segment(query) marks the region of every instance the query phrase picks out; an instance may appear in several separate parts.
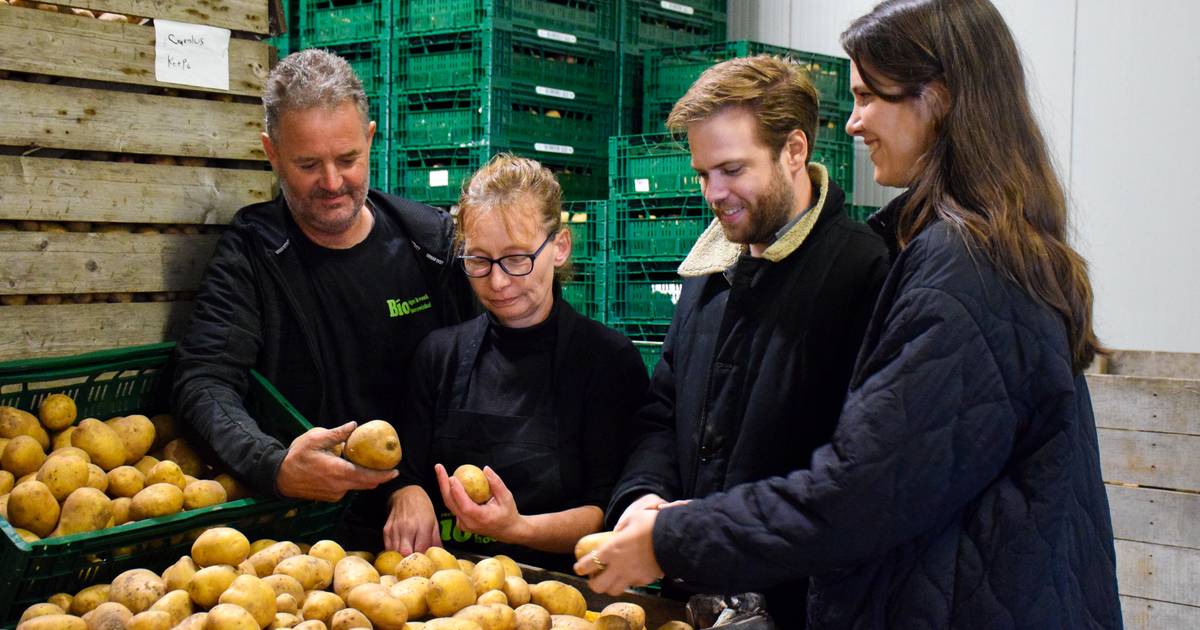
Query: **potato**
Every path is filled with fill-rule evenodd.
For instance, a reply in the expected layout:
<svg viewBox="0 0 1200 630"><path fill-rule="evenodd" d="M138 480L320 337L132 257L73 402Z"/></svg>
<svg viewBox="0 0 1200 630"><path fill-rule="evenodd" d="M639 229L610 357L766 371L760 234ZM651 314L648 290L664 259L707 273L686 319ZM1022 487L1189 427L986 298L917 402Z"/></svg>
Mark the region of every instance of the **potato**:
<svg viewBox="0 0 1200 630"><path fill-rule="evenodd" d="M273 630L281 628L292 628L298 625L301 621L299 617L293 613L278 612L271 624L266 627L270 630Z"/></svg>
<svg viewBox="0 0 1200 630"><path fill-rule="evenodd" d="M408 617L407 609L403 601L391 595L387 588L375 583L363 583L351 590L346 601L349 606L363 612L377 630L404 630Z"/></svg>
<svg viewBox="0 0 1200 630"><path fill-rule="evenodd" d="M82 449L88 453L94 463L106 472L125 463L126 457L125 447L116 431L99 420L89 418L80 422L72 433L71 438L72 445Z"/></svg>
<svg viewBox="0 0 1200 630"><path fill-rule="evenodd" d="M430 580L429 590L427 596L427 606L430 614L436 617L449 617L459 610L475 602L476 594L469 577L464 573L458 570L442 570L434 573Z"/></svg>
<svg viewBox="0 0 1200 630"><path fill-rule="evenodd" d="M218 603L219 597L232 583L237 576L235 569L228 565L216 565L202 568L196 572L186 586L189 596L194 603L202 608L210 608Z"/></svg>
<svg viewBox="0 0 1200 630"><path fill-rule="evenodd" d="M23 540L28 543L34 542L39 540L42 538L35 534L24 529L20 528L14 528L14 532Z"/></svg>
<svg viewBox="0 0 1200 630"><path fill-rule="evenodd" d="M289 593L283 593L275 596L277 614L281 612L284 613L294 614L298 613L299 605L296 598Z"/></svg>
<svg viewBox="0 0 1200 630"><path fill-rule="evenodd" d="M261 626L250 612L236 605L223 603L213 607L208 613L204 628L208 630L261 630Z"/></svg>
<svg viewBox="0 0 1200 630"><path fill-rule="evenodd" d="M225 489L226 501L235 501L244 498L250 497L252 493L245 485L226 473L218 474L214 479Z"/></svg>
<svg viewBox="0 0 1200 630"><path fill-rule="evenodd" d="M581 593L575 588L562 582L554 580L546 580L530 586L531 598L532 602L541 606L553 615L569 615L577 617L583 617L586 611L586 602Z"/></svg>
<svg viewBox="0 0 1200 630"><path fill-rule="evenodd" d="M52 535L63 536L78 533L95 531L106 528L113 515L111 501L104 493L94 488L84 487L74 491L63 503L59 523Z"/></svg>
<svg viewBox="0 0 1200 630"><path fill-rule="evenodd" d="M378 554L374 560L373 565L380 575L395 575L396 566L401 562L404 556L397 551L389 550L385 550Z"/></svg>
<svg viewBox="0 0 1200 630"><path fill-rule="evenodd" d="M189 556L182 556L179 560L165 570L162 575L166 588L170 591L185 589L198 569L193 559Z"/></svg>
<svg viewBox="0 0 1200 630"><path fill-rule="evenodd" d="M594 630L634 630L629 621L620 616L608 614L601 614L593 623Z"/></svg>
<svg viewBox="0 0 1200 630"><path fill-rule="evenodd" d="M76 593L72 600L69 612L71 615L81 616L94 609L101 604L109 600L110 584L98 584L87 587Z"/></svg>
<svg viewBox="0 0 1200 630"><path fill-rule="evenodd" d="M207 612L197 612L188 617L182 622L171 629L173 630L204 630L206 626L207 616Z"/></svg>
<svg viewBox="0 0 1200 630"><path fill-rule="evenodd" d="M0 456L0 467L8 471L18 478L38 471L46 459L46 455L40 444L33 438L27 435L19 435L9 440Z"/></svg>
<svg viewBox="0 0 1200 630"><path fill-rule="evenodd" d="M9 495L7 508L8 520L15 527L25 529L43 538L49 535L57 524L60 513L60 506L46 485L38 481L34 480L16 486Z"/></svg>
<svg viewBox="0 0 1200 630"><path fill-rule="evenodd" d="M110 601L102 604L85 614L83 618L89 630L124 630L133 613L122 604Z"/></svg>
<svg viewBox="0 0 1200 630"><path fill-rule="evenodd" d="M38 410L38 416L42 424L48 429L54 431L60 431L72 425L77 417L77 410L75 402L71 397L61 393L48 395L40 404Z"/></svg>
<svg viewBox="0 0 1200 630"><path fill-rule="evenodd" d="M473 574L475 563L472 561L464 559L459 559L457 560L459 567L459 569L465 573L469 576Z"/></svg>
<svg viewBox="0 0 1200 630"><path fill-rule="evenodd" d="M694 630L692 626L682 621L672 620L658 626L657 630Z"/></svg>
<svg viewBox="0 0 1200 630"><path fill-rule="evenodd" d="M476 604L482 605L493 604L500 604L508 607L508 599L502 590L490 590L485 592L477 597Z"/></svg>
<svg viewBox="0 0 1200 630"><path fill-rule="evenodd" d="M41 426L36 416L14 407L0 406L0 437L11 439L21 435L25 435L35 438L44 451L49 445L49 436ZM41 440L44 435L45 441Z"/></svg>
<svg viewBox="0 0 1200 630"><path fill-rule="evenodd" d="M403 558L396 566L394 570L395 576L402 581L413 576L418 576L428 578L434 573L436 569L432 560L426 555L420 552L414 552Z"/></svg>
<svg viewBox="0 0 1200 630"><path fill-rule="evenodd" d="M303 603L301 610L301 618L305 620L317 620L329 626L332 616L338 611L346 608L345 602L335 594L324 591L316 590L308 594Z"/></svg>
<svg viewBox="0 0 1200 630"><path fill-rule="evenodd" d="M168 615L171 627L178 624L194 613L192 601L187 591L182 589L178 589L167 592L149 607L148 611L159 612Z"/></svg>
<svg viewBox="0 0 1200 630"><path fill-rule="evenodd" d="M333 571L333 566L327 561L304 554L284 559L276 565L273 573L293 576L301 584L306 591L315 589L320 590L327 588L332 583Z"/></svg>
<svg viewBox="0 0 1200 630"><path fill-rule="evenodd" d="M313 544L307 554L325 560L334 565L336 574L336 565L347 555L343 547L335 541L329 540L322 540ZM391 573L395 574L393 569Z"/></svg>
<svg viewBox="0 0 1200 630"><path fill-rule="evenodd" d="M348 460L363 467L381 470L394 469L401 460L402 455L400 442L396 430L389 422L382 420L373 420L356 427L347 440L343 455Z"/></svg>
<svg viewBox="0 0 1200 630"><path fill-rule="evenodd" d="M61 614L39 616L19 625L16 630L88 630L87 623L80 618L75 616L63 614Z"/></svg>
<svg viewBox="0 0 1200 630"><path fill-rule="evenodd" d="M125 630L170 630L173 626L172 620L169 614L163 611L155 611L151 610L136 614L129 621Z"/></svg>
<svg viewBox="0 0 1200 630"><path fill-rule="evenodd" d="M305 590L300 582L290 575L277 574L273 574L260 578L271 587L277 595L290 594L298 604L303 600Z"/></svg>
<svg viewBox="0 0 1200 630"><path fill-rule="evenodd" d="M0 494L6 494L11 491L15 484L15 476L9 471L0 470Z"/></svg>
<svg viewBox="0 0 1200 630"><path fill-rule="evenodd" d="M254 567L257 575L265 577L273 574L277 564L284 559L301 555L301 551L297 545L288 541L275 543L251 555L248 560Z"/></svg>
<svg viewBox="0 0 1200 630"><path fill-rule="evenodd" d="M240 575L231 584L220 596L218 601L222 604L235 604L249 612L260 627L268 625L274 618L277 611L276 604L276 596L271 586L256 577L248 575Z"/></svg>
<svg viewBox="0 0 1200 630"><path fill-rule="evenodd" d="M122 605L130 611L131 615L145 611L165 595L167 591L164 581L156 574L146 569L138 569L128 570L118 575L111 584L109 592L109 601Z"/></svg>
<svg viewBox="0 0 1200 630"><path fill-rule="evenodd" d="M492 496L489 484L485 475L479 467L469 464L463 464L454 471L453 475L462 485L468 497L478 504L485 504Z"/></svg>
<svg viewBox="0 0 1200 630"><path fill-rule="evenodd" d="M173 418L170 414L159 414L149 418L154 428L155 432L154 439L150 450L158 450L177 437L176 427Z"/></svg>
<svg viewBox="0 0 1200 630"><path fill-rule="evenodd" d="M159 483L168 483L176 486L182 491L186 486L183 472L179 465L172 461L162 461L152 467L145 477L145 482L147 486Z"/></svg>
<svg viewBox="0 0 1200 630"><path fill-rule="evenodd" d="M110 419L106 424L115 431L124 446L126 452L125 463L131 465L139 461L149 451L155 440L155 426L146 416L137 414Z"/></svg>
<svg viewBox="0 0 1200 630"><path fill-rule="evenodd" d="M522 577L516 576L506 576L504 583L501 590L507 598L508 604L514 608L529 603L531 598L529 585Z"/></svg>
<svg viewBox="0 0 1200 630"><path fill-rule="evenodd" d="M149 473L151 469L161 461L156 458L151 456L145 456L133 465L136 468L145 475Z"/></svg>
<svg viewBox="0 0 1200 630"><path fill-rule="evenodd" d="M115 498L125 497L130 498L134 496L146 486L146 477L138 470L132 466L122 465L108 472L108 494Z"/></svg>
<svg viewBox="0 0 1200 630"><path fill-rule="evenodd" d="M76 447L68 445L56 446L52 452L47 455L47 459L59 456L72 456L80 458L86 463L91 463L91 458L86 452Z"/></svg>
<svg viewBox="0 0 1200 630"><path fill-rule="evenodd" d="M65 447L71 447L70 437L74 430L74 426L70 426L52 436L52 445L53 450L58 450ZM90 455L89 457L89 464L90 462Z"/></svg>
<svg viewBox="0 0 1200 630"><path fill-rule="evenodd" d="M199 478L205 477L206 466L197 453L180 437L167 443L163 448L163 458L177 463L184 473Z"/></svg>
<svg viewBox="0 0 1200 630"><path fill-rule="evenodd" d="M347 555L351 555L355 556L360 557L368 561L373 563L375 556L372 552L357 550L355 551L347 551Z"/></svg>
<svg viewBox="0 0 1200 630"><path fill-rule="evenodd" d="M430 583L430 579L419 576L414 576L401 581L389 588L389 593L404 603L410 619L424 617L428 611L427 600Z"/></svg>
<svg viewBox="0 0 1200 630"><path fill-rule="evenodd" d="M53 603L38 603L27 607L19 619L18 624L35 617L54 614L65 614L64 609Z"/></svg>
<svg viewBox="0 0 1200 630"><path fill-rule="evenodd" d="M500 562L504 568L506 576L521 577L523 576L522 571L517 563L509 556L502 554L498 554L493 557Z"/></svg>
<svg viewBox="0 0 1200 630"><path fill-rule="evenodd" d="M524 604L515 609L514 613L516 618L516 630L550 630L552 623L551 615L543 608L535 604Z"/></svg>
<svg viewBox="0 0 1200 630"><path fill-rule="evenodd" d="M88 463L89 476L87 486L101 491L106 492L108 488L108 481L106 472L100 467L93 463Z"/></svg>
<svg viewBox="0 0 1200 630"><path fill-rule="evenodd" d="M174 514L181 511L183 502L183 493L181 489L171 484L165 483L159 483L148 486L134 496L131 501L130 516L132 520L138 520Z"/></svg>
<svg viewBox="0 0 1200 630"><path fill-rule="evenodd" d="M292 630L327 630L327 625L323 622L319 620L308 620L293 626Z"/></svg>
<svg viewBox="0 0 1200 630"><path fill-rule="evenodd" d="M443 618L433 619L421 626L421 630L483 630L479 624L469 619Z"/></svg>
<svg viewBox="0 0 1200 630"><path fill-rule="evenodd" d="M337 563L334 569L333 590L338 596L346 600L350 592L359 585L367 583L379 583L380 573L371 564L360 558L352 556L347 556Z"/></svg>
<svg viewBox="0 0 1200 630"><path fill-rule="evenodd" d="M593 624L582 618L570 615L551 615L552 628L564 630L593 630Z"/></svg>
<svg viewBox="0 0 1200 630"><path fill-rule="evenodd" d="M574 553L577 560L581 559L594 551L612 538L614 532L608 531L589 534L579 539L574 548Z"/></svg>
<svg viewBox="0 0 1200 630"><path fill-rule="evenodd" d="M454 618L471 620L476 623L484 630L513 630L515 626L515 616L512 610L505 605L471 605L455 613Z"/></svg>
<svg viewBox="0 0 1200 630"><path fill-rule="evenodd" d="M25 475L17 479L15 485L20 485L23 483L36 480L37 473L33 472Z"/></svg>
<svg viewBox="0 0 1200 630"><path fill-rule="evenodd" d="M505 579L505 574L503 566L499 561L492 558L488 558L481 561L476 565L472 574L472 580L477 596L492 590L498 590L503 587Z"/></svg>
<svg viewBox="0 0 1200 630"><path fill-rule="evenodd" d="M78 489L86 486L89 475L88 464L82 459L72 456L58 456L47 458L38 471L37 479L45 484L57 501L62 501L73 492Z"/></svg>
<svg viewBox="0 0 1200 630"><path fill-rule="evenodd" d="M441 547L430 547L424 553L432 562L435 572L441 570L461 570L456 558L452 554Z"/></svg>
<svg viewBox="0 0 1200 630"><path fill-rule="evenodd" d="M389 588L399 582L399 579L392 575L381 575L379 583L384 586Z"/></svg>
<svg viewBox="0 0 1200 630"><path fill-rule="evenodd" d="M637 604L622 602L615 602L605 607L601 612L601 616L608 615L614 615L625 619L628 623L631 630L641 630L645 625L646 614L643 608Z"/></svg>
<svg viewBox="0 0 1200 630"><path fill-rule="evenodd" d="M48 598L47 602L58 606L65 612L70 610L72 599L73 601L73 595L66 593L57 593Z"/></svg>
<svg viewBox="0 0 1200 630"><path fill-rule="evenodd" d="M250 553L252 555L279 542L273 539L267 539L258 539L251 542Z"/></svg>
<svg viewBox="0 0 1200 630"><path fill-rule="evenodd" d="M362 628L372 629L373 626L366 616L361 612L352 608L347 608L336 612L331 619L331 630L348 630Z"/></svg>
<svg viewBox="0 0 1200 630"><path fill-rule="evenodd" d="M8 520L8 506L9 494L0 495L0 518L5 518L3 519Z"/></svg>
<svg viewBox="0 0 1200 630"><path fill-rule="evenodd" d="M198 566L205 567L216 565L237 565L248 558L250 543L246 536L237 530L229 527L216 527L206 530L194 542L191 549L191 556Z"/></svg>

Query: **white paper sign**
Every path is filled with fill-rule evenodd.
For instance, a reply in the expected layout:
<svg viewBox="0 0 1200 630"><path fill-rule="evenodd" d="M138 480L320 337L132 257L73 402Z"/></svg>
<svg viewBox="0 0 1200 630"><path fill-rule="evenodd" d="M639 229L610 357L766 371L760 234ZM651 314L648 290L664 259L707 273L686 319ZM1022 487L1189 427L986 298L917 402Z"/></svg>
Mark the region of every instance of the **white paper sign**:
<svg viewBox="0 0 1200 630"><path fill-rule="evenodd" d="M693 7L664 0L660 3L661 8L689 15L694 15L695 12Z"/></svg>
<svg viewBox="0 0 1200 630"><path fill-rule="evenodd" d="M538 37L573 44L577 43L577 37L574 35L540 28L536 30Z"/></svg>
<svg viewBox="0 0 1200 630"><path fill-rule="evenodd" d="M535 86L535 92L540 95L572 100L573 100L577 97L573 91L541 86Z"/></svg>
<svg viewBox="0 0 1200 630"><path fill-rule="evenodd" d="M570 155L574 155L574 150L572 146L546 143L539 143L541 142L533 144L536 151Z"/></svg>
<svg viewBox="0 0 1200 630"><path fill-rule="evenodd" d="M634 181L635 192L642 193L646 193L650 192L650 183L649 179L645 178L636 178Z"/></svg>
<svg viewBox="0 0 1200 630"><path fill-rule="evenodd" d="M156 81L225 90L229 89L229 52L230 30L221 28L155 19L156 45L155 69Z"/></svg>
<svg viewBox="0 0 1200 630"><path fill-rule="evenodd" d="M429 172L428 181L429 179L429 187L447 187L449 181L448 177L449 173L448 170L434 170Z"/></svg>

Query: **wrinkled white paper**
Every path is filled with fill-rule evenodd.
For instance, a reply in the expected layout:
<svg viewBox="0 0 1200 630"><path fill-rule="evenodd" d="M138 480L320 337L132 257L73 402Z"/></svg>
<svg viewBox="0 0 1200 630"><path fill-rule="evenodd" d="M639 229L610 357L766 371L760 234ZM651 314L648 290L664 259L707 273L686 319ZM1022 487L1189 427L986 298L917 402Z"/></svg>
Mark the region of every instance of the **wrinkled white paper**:
<svg viewBox="0 0 1200 630"><path fill-rule="evenodd" d="M221 28L155 19L156 45L155 69L156 81L225 90L229 90L229 52L230 30Z"/></svg>

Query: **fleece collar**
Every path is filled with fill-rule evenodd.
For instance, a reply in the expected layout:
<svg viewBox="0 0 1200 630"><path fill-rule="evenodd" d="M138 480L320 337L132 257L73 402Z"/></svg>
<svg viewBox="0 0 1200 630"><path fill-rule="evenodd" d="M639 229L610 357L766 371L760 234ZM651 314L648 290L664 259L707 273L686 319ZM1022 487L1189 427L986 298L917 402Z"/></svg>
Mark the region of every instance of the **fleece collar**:
<svg viewBox="0 0 1200 630"><path fill-rule="evenodd" d="M697 240L677 272L684 277L694 277L722 273L735 264L739 256L746 251L747 246L727 241L718 219L714 219ZM826 168L818 163L810 163L807 168L809 176L818 189L818 199L811 209L789 230L766 249L762 257L771 262L779 262L798 249L816 225L828 195L829 179Z"/></svg>

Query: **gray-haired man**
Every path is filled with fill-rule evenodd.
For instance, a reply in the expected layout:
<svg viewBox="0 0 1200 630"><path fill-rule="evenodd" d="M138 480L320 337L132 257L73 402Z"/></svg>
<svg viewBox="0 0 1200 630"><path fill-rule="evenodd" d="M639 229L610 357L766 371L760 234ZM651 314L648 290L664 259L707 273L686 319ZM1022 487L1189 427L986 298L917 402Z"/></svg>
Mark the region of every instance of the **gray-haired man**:
<svg viewBox="0 0 1200 630"><path fill-rule="evenodd" d="M405 407L403 382L410 352L430 330L460 321L473 308L469 286L451 268L452 222L441 210L369 189L369 154L376 123L368 119L366 95L347 61L323 50L305 50L286 57L271 72L264 92L265 126L261 141L283 192L272 201L241 208L218 244L198 294L188 332L177 348L173 395L175 416L231 471L262 493L329 501L340 500L349 490L366 490L349 510L348 522L378 536L386 518L389 484L396 472L369 470L332 455L332 447L345 440L358 422L381 418L400 423ZM316 428L286 445L265 434L243 406L251 367L263 373Z"/></svg>

